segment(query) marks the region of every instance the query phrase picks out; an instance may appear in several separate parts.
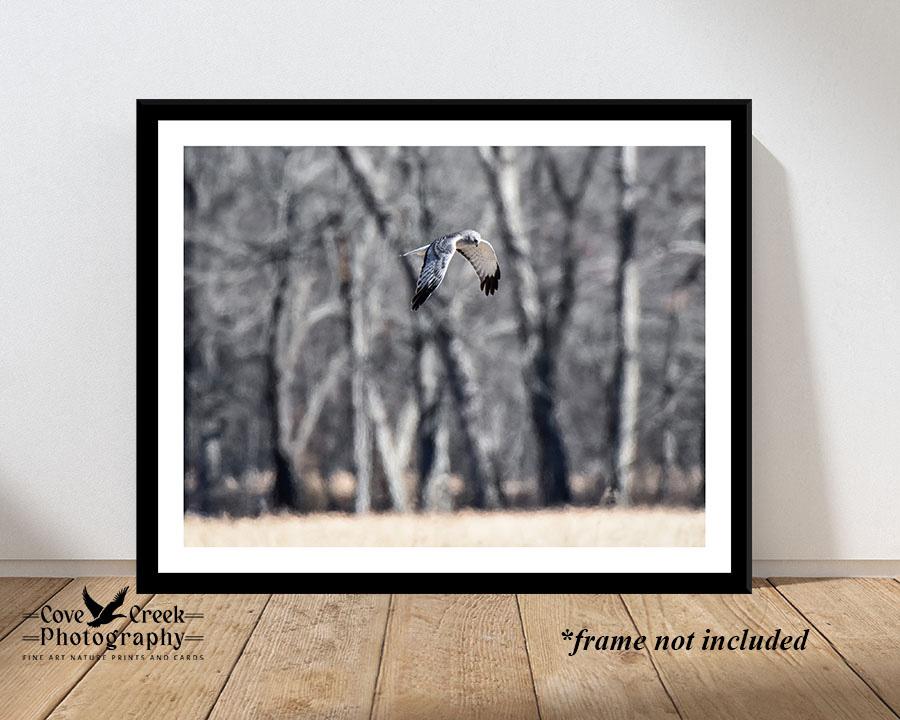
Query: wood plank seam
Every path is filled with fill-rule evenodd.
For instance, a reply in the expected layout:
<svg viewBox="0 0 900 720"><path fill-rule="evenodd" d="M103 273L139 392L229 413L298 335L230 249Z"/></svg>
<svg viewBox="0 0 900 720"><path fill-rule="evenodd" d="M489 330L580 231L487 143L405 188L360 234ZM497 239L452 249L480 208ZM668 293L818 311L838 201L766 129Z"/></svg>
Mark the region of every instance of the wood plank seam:
<svg viewBox="0 0 900 720"><path fill-rule="evenodd" d="M377 699L381 690L383 662L385 655L388 635L394 612L394 604L395 594L390 594L388 609L383 630L383 634L381 647L376 674L376 680L373 689L373 694L370 707L369 720L373 719Z"/></svg>
<svg viewBox="0 0 900 720"><path fill-rule="evenodd" d="M513 594L402 594L395 596L374 707L373 720L397 720L405 718L508 720L537 720L538 715L523 649L523 642Z"/></svg>
<svg viewBox="0 0 900 720"><path fill-rule="evenodd" d="M828 644L845 665L858 677L892 714L900 720L900 714L892 707L887 702L881 695L876 688L871 685L854 667L841 652L834 642L821 630L815 624L802 610L786 596L770 578L765 578L765 580L778 594L782 598L793 608L795 612L809 624Z"/></svg>
<svg viewBox="0 0 900 720"><path fill-rule="evenodd" d="M675 695L667 685L653 656L649 649L649 644L645 642L644 652L647 656L652 666L663 689L670 701L676 713L680 720L685 720L682 711L675 699ZM643 634L638 627L636 622L622 595L618 594L617 596L622 604L635 630L639 635Z"/></svg>
<svg viewBox="0 0 900 720"><path fill-rule="evenodd" d="M236 667L248 644L256 631L270 601L273 595L269 594L266 599L257 617L240 650L236 655L227 676L218 693L215 699L211 704L209 709L205 717L206 720L211 716L230 681Z"/></svg>
<svg viewBox="0 0 900 720"><path fill-rule="evenodd" d="M98 664L102 656L111 651L104 649L103 653L99 653L97 659L90 664L85 671L65 693L60 699L58 703L49 711L45 717L49 717L62 705L75 689L88 675ZM140 607L143 608L156 596L150 593ZM134 624L129 620L126 624L122 626L120 632L124 632L130 625ZM60 591L69 586L68 582Z"/></svg>
<svg viewBox="0 0 900 720"><path fill-rule="evenodd" d="M802 609L859 675L878 690L887 704L896 711L900 710L900 673L898 649L896 639L900 634L900 587L889 578L801 578L777 577L770 580L791 604Z"/></svg>
<svg viewBox="0 0 900 720"><path fill-rule="evenodd" d="M60 587L46 596L36 605L34 609L29 611L29 613L34 612L45 604L59 592L66 588L75 578L66 578L66 582ZM0 641L1 641L17 629L20 625L24 623L27 618L23 615L17 623L9 628L7 632L0 634Z"/></svg>
<svg viewBox="0 0 900 720"><path fill-rule="evenodd" d="M514 594L523 641L525 649L530 678L534 697L538 720L543 720L535 679L531 655L529 648L527 636L520 603L519 594Z"/></svg>
<svg viewBox="0 0 900 720"><path fill-rule="evenodd" d="M309 594L272 594L208 720L236 720L242 718L329 718L345 720L369 720L383 638L377 632L384 629L391 594ZM247 625L241 643L253 626Z"/></svg>

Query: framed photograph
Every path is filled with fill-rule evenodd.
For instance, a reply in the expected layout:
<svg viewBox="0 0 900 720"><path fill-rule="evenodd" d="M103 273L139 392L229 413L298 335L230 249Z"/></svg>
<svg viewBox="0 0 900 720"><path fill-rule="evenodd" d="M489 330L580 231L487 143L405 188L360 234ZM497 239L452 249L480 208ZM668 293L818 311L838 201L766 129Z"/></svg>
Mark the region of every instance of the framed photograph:
<svg viewBox="0 0 900 720"><path fill-rule="evenodd" d="M631 592L750 592L750 101L138 101L137 105L138 385L137 571L139 592Z"/></svg>

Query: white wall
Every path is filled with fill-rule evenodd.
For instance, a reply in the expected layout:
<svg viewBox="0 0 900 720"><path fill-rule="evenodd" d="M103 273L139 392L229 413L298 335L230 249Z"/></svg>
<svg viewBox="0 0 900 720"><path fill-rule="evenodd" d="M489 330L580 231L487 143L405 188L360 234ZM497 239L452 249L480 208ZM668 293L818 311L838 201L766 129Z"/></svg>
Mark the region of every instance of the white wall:
<svg viewBox="0 0 900 720"><path fill-rule="evenodd" d="M0 7L0 384L0 558L131 558L134 552L135 396L134 98L142 97L751 97L754 101L754 554L761 559L900 559L898 468L900 464L900 236L900 2L534 3L387 2L381 3L68 3L7 0ZM140 358L150 374L154 357Z"/></svg>

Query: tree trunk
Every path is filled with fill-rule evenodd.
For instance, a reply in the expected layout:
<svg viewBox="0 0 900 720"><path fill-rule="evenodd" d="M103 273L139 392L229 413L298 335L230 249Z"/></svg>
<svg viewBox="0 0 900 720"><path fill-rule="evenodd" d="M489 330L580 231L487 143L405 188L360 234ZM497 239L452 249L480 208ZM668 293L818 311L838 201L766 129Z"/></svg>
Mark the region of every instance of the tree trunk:
<svg viewBox="0 0 900 720"><path fill-rule="evenodd" d="M449 456L447 452L447 420L441 408L445 399L444 385L439 370L439 358L424 315L417 314L414 324L413 346L415 353L415 382L419 414L417 438L418 454L418 486L421 491L423 501L430 510L451 510L449 494L446 484L449 477ZM427 162L421 148L410 149L415 164L419 225L423 240L435 236L433 214L430 208L428 191Z"/></svg>
<svg viewBox="0 0 900 720"><path fill-rule="evenodd" d="M460 427L470 459L470 472L473 495L471 503L474 508L487 509L500 507L503 502L495 467L488 444L486 433L478 430L481 423L482 411L478 387L474 379L474 369L461 341L444 323L439 323L435 329L437 344L446 368L448 382L460 420Z"/></svg>
<svg viewBox="0 0 900 720"><path fill-rule="evenodd" d="M677 357L677 341L679 330L681 313L688 301L689 286L696 280L703 264L703 257L693 262L674 285L667 302L667 323L663 367L663 386L660 403L660 412L663 420L660 460L660 479L656 494L656 501L661 502L668 493L671 476L674 469L678 442L673 426L675 414L676 394L679 371Z"/></svg>
<svg viewBox="0 0 900 720"><path fill-rule="evenodd" d="M706 437L705 410L701 426L700 445L700 464L701 472L700 483L694 498L694 505L697 507L704 507L706 500L705 490L706 480L705 474L706 446Z"/></svg>
<svg viewBox="0 0 900 720"><path fill-rule="evenodd" d="M219 433L219 404L215 401L217 394L212 380L217 370L213 365L215 356L211 346L211 333L197 322L197 304L201 302L202 296L195 283L186 283L184 297L184 465L185 475L192 467L194 471L195 487L191 495L185 494L185 508L207 515L214 511L211 500L211 495L215 485L221 480L220 468L210 462L209 442ZM195 264L195 243L185 243L185 267ZM186 182L186 213L188 187Z"/></svg>
<svg viewBox="0 0 900 720"><path fill-rule="evenodd" d="M345 307L345 324L347 345L350 349L351 395L350 399L353 455L352 472L356 479L355 512L366 513L372 509L372 447L367 395L368 340L365 328L364 308L361 295L360 273L361 255L360 248L348 240L345 234L339 233L334 237L338 247L340 263L340 294Z"/></svg>
<svg viewBox="0 0 900 720"><path fill-rule="evenodd" d="M305 505L302 489L296 479L286 442L282 419L280 398L283 381L280 363L280 333L289 282L288 259L283 257L276 261L277 278L270 311L266 345L264 402L269 422L270 442L275 479L273 491L273 506L277 509L305 510Z"/></svg>
<svg viewBox="0 0 900 720"><path fill-rule="evenodd" d="M608 392L609 425L608 436L612 444L611 461L611 501L628 506L633 499L637 437L638 406L640 385L639 341L640 302L638 269L635 254L636 228L636 199L637 147L619 148L615 169L615 179L620 199L617 221L617 250L615 287L615 354L613 372Z"/></svg>
<svg viewBox="0 0 900 720"><path fill-rule="evenodd" d="M217 427L205 420L201 420L201 425L199 443L199 450L196 457L195 472L196 485L190 505L186 504L186 508L193 509L203 515L209 515L214 512L211 493L213 480L219 480L221 471L220 464L221 451L219 445L220 441Z"/></svg>
<svg viewBox="0 0 900 720"><path fill-rule="evenodd" d="M679 324L679 314L676 305L678 301L673 292L669 300L663 366L663 386L660 403L660 410L662 414L661 444L659 461L660 471L655 497L657 503L662 502L668 493L676 454L677 440L673 427L674 414L672 405L675 397L677 370L676 341Z"/></svg>
<svg viewBox="0 0 900 720"><path fill-rule="evenodd" d="M425 475L422 487L422 505L425 511L445 513L453 511L453 499L449 486L450 461L449 456L449 434L446 420L443 417L445 413L443 403L438 403L436 407L437 418L435 424L435 428L433 444L434 452L433 457Z"/></svg>
<svg viewBox="0 0 900 720"><path fill-rule="evenodd" d="M289 429L283 419L281 403L283 390L286 384L282 368L282 326L291 283L290 262L290 237L288 216L291 194L287 172L290 155L290 150L285 152L282 185L278 198L275 221L277 243L272 260L275 269L276 279L269 316L266 340L264 395L263 399L269 423L269 438L275 479L272 496L274 509L308 510L308 498L294 471L288 434Z"/></svg>
<svg viewBox="0 0 900 720"><path fill-rule="evenodd" d="M446 477L449 467L449 457L441 457L440 437L442 433L445 437L443 452L446 453L446 420L442 411L444 399L444 387L438 372L439 357L433 343L424 339L419 335L417 339L416 357L417 361L416 388L419 415L417 437L419 486L422 490L423 498L427 488L434 484L436 476L442 474Z"/></svg>
<svg viewBox="0 0 900 720"><path fill-rule="evenodd" d="M195 444L192 439L199 434L198 429L191 426L202 423L199 411L198 394L193 391L199 377L205 377L202 367L202 356L199 350L199 340L195 340L197 333L196 314L197 292L195 284L186 282L184 293L184 340L183 409L185 421L183 426L184 442L183 450L184 456L184 474L187 475L192 465L199 465L199 450L193 450ZM186 243L184 247L184 257L185 267L191 267L194 263L194 245ZM195 466L198 492L200 489L200 468Z"/></svg>
<svg viewBox="0 0 900 720"><path fill-rule="evenodd" d="M503 243L513 276L512 290L517 311L519 337L523 350L523 370L525 387L528 392L538 454L538 483L543 505L558 505L570 502L571 497L568 485L568 460L563 438L556 419L556 402L554 389L555 351L548 328L546 309L542 307L528 239L522 230L518 172L507 148L479 148L479 156L488 181L496 215L499 235Z"/></svg>
<svg viewBox="0 0 900 720"><path fill-rule="evenodd" d="M203 431L201 455L202 459L203 491L200 497L200 512L206 516L213 512L211 489L209 482L210 478L218 479L222 478L222 463L221 428L217 425Z"/></svg>
<svg viewBox="0 0 900 720"><path fill-rule="evenodd" d="M541 485L544 503L548 505L556 505L568 503L571 499L567 482L569 472L566 451L562 437L562 433L556 419L555 398L555 368L552 356L543 349L534 360L534 367L536 386L531 395L531 417L539 440L537 448Z"/></svg>
<svg viewBox="0 0 900 720"><path fill-rule="evenodd" d="M473 506L481 508L499 507L502 501L496 469L487 444L487 433L482 427L482 413L472 364L464 347L457 338L457 333L447 311L447 306L439 298L433 297L420 310L433 334L444 365L460 423L460 427L470 463L470 481L473 491ZM371 168L365 155L356 148L338 147L337 152L361 198L366 209L375 221L378 232L384 242L395 252L399 254L409 249L405 246L395 220L377 193L375 173ZM406 257L401 263L410 294L414 291L419 267Z"/></svg>

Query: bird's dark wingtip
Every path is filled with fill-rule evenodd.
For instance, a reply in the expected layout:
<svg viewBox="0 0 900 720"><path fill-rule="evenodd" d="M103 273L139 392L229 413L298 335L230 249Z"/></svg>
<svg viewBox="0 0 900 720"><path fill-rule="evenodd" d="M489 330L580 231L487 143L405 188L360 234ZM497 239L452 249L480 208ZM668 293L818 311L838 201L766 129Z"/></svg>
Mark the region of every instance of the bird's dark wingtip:
<svg viewBox="0 0 900 720"><path fill-rule="evenodd" d="M494 275L486 277L482 285L482 289L484 290L486 295L493 295L498 290L499 284L499 269Z"/></svg>
<svg viewBox="0 0 900 720"><path fill-rule="evenodd" d="M492 295L498 290L500 273L499 268L494 275L486 276L481 282L480 287L487 297L488 296Z"/></svg>

